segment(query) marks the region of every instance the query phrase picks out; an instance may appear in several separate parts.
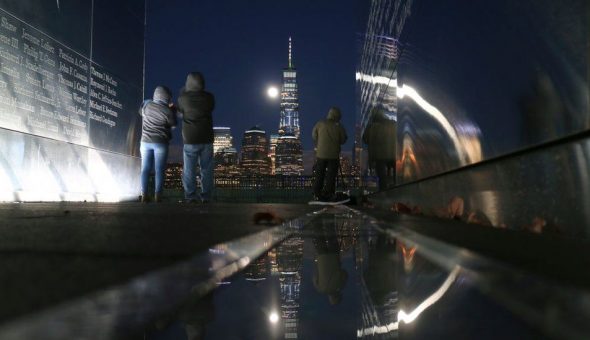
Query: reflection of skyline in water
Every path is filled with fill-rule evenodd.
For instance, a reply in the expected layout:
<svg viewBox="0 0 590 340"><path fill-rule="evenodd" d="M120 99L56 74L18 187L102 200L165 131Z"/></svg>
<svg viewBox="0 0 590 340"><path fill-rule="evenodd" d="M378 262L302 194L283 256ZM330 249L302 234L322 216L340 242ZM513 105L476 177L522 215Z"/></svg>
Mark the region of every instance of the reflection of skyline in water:
<svg viewBox="0 0 590 340"><path fill-rule="evenodd" d="M298 315L300 306L299 299L300 301L301 273L303 258L303 246L304 242L301 237L293 237L283 242L277 249L277 262L280 286L280 313L282 321L284 325L285 338L291 339L298 338L298 328L299 324Z"/></svg>
<svg viewBox="0 0 590 340"><path fill-rule="evenodd" d="M513 334L530 335L522 320L508 309L498 308L497 301L481 293L465 271L458 265L451 267L442 266L435 259L440 255L428 253L424 244L397 238L372 226L380 226L360 215L344 210L333 213L324 213L300 234L293 236L249 263L242 273L234 277L211 294L212 300L202 299L187 303L176 315L177 321L166 317L158 319L153 334L164 333L166 329L179 328L189 336L206 334L208 339L233 338L258 339L323 339L327 337L337 339L368 338L390 339L405 338L428 338L436 334L443 338L453 338L461 334L473 339L484 326L498 328L498 334L505 335ZM209 249L209 255L228 255L233 258L231 247L223 245Z"/></svg>

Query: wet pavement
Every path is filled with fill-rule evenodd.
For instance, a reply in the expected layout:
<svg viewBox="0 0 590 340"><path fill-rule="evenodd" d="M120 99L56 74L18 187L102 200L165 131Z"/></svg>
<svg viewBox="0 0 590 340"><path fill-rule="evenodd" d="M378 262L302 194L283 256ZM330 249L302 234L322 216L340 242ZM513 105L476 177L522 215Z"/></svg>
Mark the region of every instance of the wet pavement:
<svg viewBox="0 0 590 340"><path fill-rule="evenodd" d="M314 211L304 206L284 206L288 221L276 227L255 225L225 242L213 243L202 242L189 257L172 248L162 253L179 255L152 258L140 274L122 269L127 275L118 277L118 283L100 287L89 293L72 296L61 303L38 311L31 310L0 325L0 339L42 338L47 339L297 339L434 339L462 338L473 339L499 339L587 338L590 333L590 293L576 286L560 284L463 248L419 234L395 219L386 223L344 206ZM251 212L262 209L260 205L244 206L219 205L201 209L209 209L209 214L239 215L236 209ZM274 211L283 211L279 205ZM166 207L172 211L180 208Z"/></svg>

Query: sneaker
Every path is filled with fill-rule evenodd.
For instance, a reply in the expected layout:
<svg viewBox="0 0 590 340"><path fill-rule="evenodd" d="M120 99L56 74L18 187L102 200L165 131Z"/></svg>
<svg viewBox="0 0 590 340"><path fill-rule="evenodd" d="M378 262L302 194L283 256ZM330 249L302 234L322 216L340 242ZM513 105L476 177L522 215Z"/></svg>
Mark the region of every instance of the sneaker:
<svg viewBox="0 0 590 340"><path fill-rule="evenodd" d="M149 201L149 199L147 195L141 194L139 199L141 203L148 203Z"/></svg>
<svg viewBox="0 0 590 340"><path fill-rule="evenodd" d="M211 202L211 200L209 199L203 199L202 198L201 203L206 204L212 203Z"/></svg>
<svg viewBox="0 0 590 340"><path fill-rule="evenodd" d="M162 201L162 195L158 193L156 193L154 197L154 202L159 203Z"/></svg>
<svg viewBox="0 0 590 340"><path fill-rule="evenodd" d="M190 204L195 204L199 202L195 199L191 198L192 199L183 199L179 200L179 203Z"/></svg>

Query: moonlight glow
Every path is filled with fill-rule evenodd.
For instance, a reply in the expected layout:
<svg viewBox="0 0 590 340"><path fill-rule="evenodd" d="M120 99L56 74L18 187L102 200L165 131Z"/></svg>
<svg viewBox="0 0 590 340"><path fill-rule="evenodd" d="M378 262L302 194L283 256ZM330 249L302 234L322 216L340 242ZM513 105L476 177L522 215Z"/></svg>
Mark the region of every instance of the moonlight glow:
<svg viewBox="0 0 590 340"><path fill-rule="evenodd" d="M278 322L279 318L278 314L276 312L272 312L269 316L269 321L274 324Z"/></svg>
<svg viewBox="0 0 590 340"><path fill-rule="evenodd" d="M267 95L271 98L276 98L278 96L279 92L277 88L275 87L269 87L267 91Z"/></svg>

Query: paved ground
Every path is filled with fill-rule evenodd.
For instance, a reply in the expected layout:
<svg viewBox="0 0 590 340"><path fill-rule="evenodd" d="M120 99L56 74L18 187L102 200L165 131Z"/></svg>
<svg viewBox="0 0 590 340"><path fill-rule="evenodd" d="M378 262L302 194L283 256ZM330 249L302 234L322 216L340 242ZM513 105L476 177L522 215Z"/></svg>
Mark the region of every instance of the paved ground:
<svg viewBox="0 0 590 340"><path fill-rule="evenodd" d="M0 204L0 271L2 275L0 282L0 321L20 315L102 288L125 281L142 273L169 265L216 244L259 231L269 226L254 223L255 213L271 213L283 219L288 220L317 209L306 205L270 204L225 204L215 203L206 205L121 203L117 204L73 203L18 203L20 204Z"/></svg>

